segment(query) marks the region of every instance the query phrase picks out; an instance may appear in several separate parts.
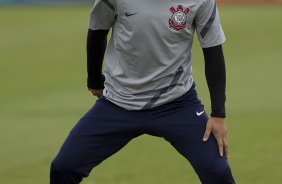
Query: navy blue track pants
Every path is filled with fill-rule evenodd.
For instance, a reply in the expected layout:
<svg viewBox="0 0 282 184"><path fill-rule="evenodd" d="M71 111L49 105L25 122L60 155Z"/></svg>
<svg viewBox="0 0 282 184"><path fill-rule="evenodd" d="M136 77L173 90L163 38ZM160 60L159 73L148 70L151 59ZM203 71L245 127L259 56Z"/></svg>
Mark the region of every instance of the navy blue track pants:
<svg viewBox="0 0 282 184"><path fill-rule="evenodd" d="M99 98L96 103L80 120L72 130L51 165L50 184L76 184L81 182L83 178L87 177L93 168L125 146L129 141L143 134L147 134L164 138L181 154L188 160L195 170L203 184L235 184L230 168L226 159L219 156L218 146L214 136L211 136L207 143L202 141L205 130L208 117L206 113L200 113L204 108L197 96L196 90L193 87L188 93L177 99L164 105L149 110L129 111L119 107L109 101L104 97Z"/></svg>

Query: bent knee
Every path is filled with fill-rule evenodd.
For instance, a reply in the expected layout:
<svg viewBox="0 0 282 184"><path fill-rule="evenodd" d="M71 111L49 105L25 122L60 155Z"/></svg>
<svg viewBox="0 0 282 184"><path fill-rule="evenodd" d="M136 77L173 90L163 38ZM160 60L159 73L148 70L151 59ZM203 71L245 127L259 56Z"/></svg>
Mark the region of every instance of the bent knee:
<svg viewBox="0 0 282 184"><path fill-rule="evenodd" d="M82 181L83 175L84 173L77 172L75 167L74 167L69 163L68 163L64 160L56 158L56 159L52 161L51 165L50 178L50 183L53 184L73 183L78 183Z"/></svg>
<svg viewBox="0 0 282 184"><path fill-rule="evenodd" d="M201 170L197 170L197 172L203 184L235 184L235 182L233 178L231 170L228 164L227 163L225 164L215 165L212 167L201 168Z"/></svg>
<svg viewBox="0 0 282 184"><path fill-rule="evenodd" d="M53 160L51 164L51 173L53 174L57 174L66 173L68 171L72 170L72 167L64 162L63 160L59 159L58 160L57 158Z"/></svg>
<svg viewBox="0 0 282 184"><path fill-rule="evenodd" d="M232 174L231 170L228 164L224 164L224 165L217 166L213 168L210 172L211 172L211 177L213 178L214 182L211 182L209 183L220 184L218 183L223 184L235 184Z"/></svg>
<svg viewBox="0 0 282 184"><path fill-rule="evenodd" d="M83 168L82 165L77 162L72 160L68 160L60 158L56 158L52 161L51 165L50 174L51 172L51 177L58 177L65 176L63 177L69 176L76 177L80 179L88 176L91 169L85 166Z"/></svg>

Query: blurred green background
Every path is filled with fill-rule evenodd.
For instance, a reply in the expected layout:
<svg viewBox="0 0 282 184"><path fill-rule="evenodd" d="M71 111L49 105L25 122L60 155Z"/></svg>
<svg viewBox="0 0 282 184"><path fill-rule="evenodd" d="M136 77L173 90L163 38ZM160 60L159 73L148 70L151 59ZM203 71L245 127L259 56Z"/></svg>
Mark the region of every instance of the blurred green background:
<svg viewBox="0 0 282 184"><path fill-rule="evenodd" d="M85 46L89 12L91 7L86 6L66 7L27 7L0 7L0 184L41 184L49 182L49 166L70 130L79 119L96 101L86 89L86 69ZM282 147L282 117L282 79L281 75L282 61L282 51L281 47L282 39L282 6L236 6L220 6L221 19L228 40L224 46L228 74L227 105L230 149L231 153L230 162L238 184L280 184L282 180L282 159L281 155ZM82 183L89 184L151 184L155 183L170 184L182 184L186 183L199 184L197 177L188 163L168 143L161 139L144 135L134 140L120 152L93 170L90 177ZM205 84L203 58L199 44L195 40L193 67L198 92L208 111L210 110L208 89Z"/></svg>

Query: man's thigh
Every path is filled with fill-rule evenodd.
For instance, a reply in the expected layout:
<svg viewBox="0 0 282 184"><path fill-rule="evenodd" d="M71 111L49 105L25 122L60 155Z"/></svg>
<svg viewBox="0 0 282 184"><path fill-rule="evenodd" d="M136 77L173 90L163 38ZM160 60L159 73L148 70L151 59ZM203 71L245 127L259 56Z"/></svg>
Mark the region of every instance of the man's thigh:
<svg viewBox="0 0 282 184"><path fill-rule="evenodd" d="M203 184L233 184L234 182L226 157L220 157L217 143L214 136L212 134L208 141L204 143L203 138L206 128L208 117L201 102L197 98L196 92L192 91L181 98L167 105L155 110L153 113L152 120L149 125L150 126L151 134L162 137L171 143L174 148L190 162Z"/></svg>
<svg viewBox="0 0 282 184"><path fill-rule="evenodd" d="M138 124L136 120L135 115L123 109L116 106L110 102L104 99L99 99L96 103L79 121L71 131L59 152L55 160L63 167L70 169L85 177L88 175L91 169L118 151L132 139L140 135L138 128Z"/></svg>

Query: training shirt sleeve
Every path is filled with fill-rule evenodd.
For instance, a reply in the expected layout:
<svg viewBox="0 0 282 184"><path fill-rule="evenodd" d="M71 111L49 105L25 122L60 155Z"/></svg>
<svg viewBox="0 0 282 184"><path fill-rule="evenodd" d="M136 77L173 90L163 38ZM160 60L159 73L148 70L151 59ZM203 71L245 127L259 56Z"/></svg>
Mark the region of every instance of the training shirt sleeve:
<svg viewBox="0 0 282 184"><path fill-rule="evenodd" d="M107 43L107 36L109 31L107 30L93 30L89 29L88 31L87 42L87 71L88 75L87 80L87 87L90 89L98 90L104 88L104 84L105 78L102 72L102 70L104 55L106 49Z"/></svg>
<svg viewBox="0 0 282 184"><path fill-rule="evenodd" d="M206 48L210 47L217 46L225 42L225 36L223 30L221 26L220 19L216 3L216 0L204 0L202 5L201 6L198 10L195 20L196 29L199 41L202 48Z"/></svg>
<svg viewBox="0 0 282 184"><path fill-rule="evenodd" d="M226 74L225 61L223 52L222 45L221 45L213 47L205 48L204 47L203 52L205 60L205 71L206 79L210 93L211 103L211 116L214 117L218 117L225 118L226 114L225 113L225 109L226 93L225 95L226 87Z"/></svg>
<svg viewBox="0 0 282 184"><path fill-rule="evenodd" d="M89 29L94 30L110 30L113 25L115 21L116 13L115 14L116 10L115 4L113 0L95 0L95 2L90 15L89 28Z"/></svg>

